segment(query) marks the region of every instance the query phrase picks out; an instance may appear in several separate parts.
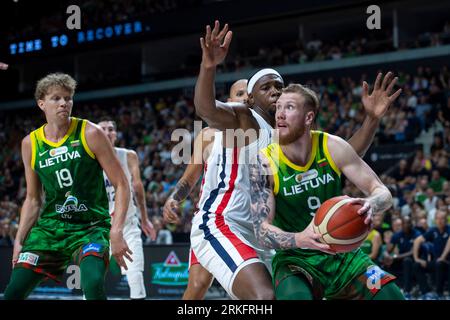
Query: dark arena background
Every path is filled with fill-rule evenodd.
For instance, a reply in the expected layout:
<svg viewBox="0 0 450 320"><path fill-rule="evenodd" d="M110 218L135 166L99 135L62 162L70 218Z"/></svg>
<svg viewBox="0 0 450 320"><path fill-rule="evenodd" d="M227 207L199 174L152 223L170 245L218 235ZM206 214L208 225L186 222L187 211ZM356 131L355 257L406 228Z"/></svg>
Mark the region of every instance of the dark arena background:
<svg viewBox="0 0 450 320"><path fill-rule="evenodd" d="M215 20L229 24L233 37L226 60L216 68L216 100L226 101L231 84L238 79L248 79L261 68L271 67L279 71L286 85L292 82L305 84L318 93L321 102L316 127L348 140L363 122L365 112L361 102L363 80L373 85L378 72L392 71L398 78L396 86L403 91L381 119L373 143L364 158L393 194L393 207L373 220L377 244L372 235L363 245L376 263L397 277L396 282L408 300L449 300L450 254L445 250L450 221L450 69L450 2L434 0L422 1L366 1L172 0L44 1L2 0L0 12L0 62L7 64L0 72L0 300L11 276L11 259L22 206L26 195L26 184L21 153L21 139L45 123L45 117L33 98L37 80L53 72L68 73L78 82L72 115L95 122L107 115L117 121L117 146L135 150L138 156L148 217L157 231L156 241L142 233L144 248L144 281L148 299L181 299L187 285L191 223L200 194L200 182L180 206L181 217L178 225L163 221L163 206L186 168L186 164L177 164L172 161L172 150L179 140L171 135L177 129L186 129L189 137L194 138L194 120L200 120L194 109L194 90L202 55L199 38L204 36L206 25L214 25ZM28 299L82 299L83 295L74 278L77 274L77 267L69 264L62 282L44 281L31 292ZM109 270L106 277L107 299L129 299L128 280L117 271ZM445 230L423 242L417 259L412 254L414 239L404 237L407 221L411 221L417 237L431 230ZM230 299L215 280L204 299ZM343 187L343 193L357 198L362 195L347 181ZM444 229L437 228L436 217L445 213L446 225ZM422 268L417 260L424 260L432 267ZM442 269L436 268L436 261L444 261ZM74 4L80 11L67 10Z"/></svg>

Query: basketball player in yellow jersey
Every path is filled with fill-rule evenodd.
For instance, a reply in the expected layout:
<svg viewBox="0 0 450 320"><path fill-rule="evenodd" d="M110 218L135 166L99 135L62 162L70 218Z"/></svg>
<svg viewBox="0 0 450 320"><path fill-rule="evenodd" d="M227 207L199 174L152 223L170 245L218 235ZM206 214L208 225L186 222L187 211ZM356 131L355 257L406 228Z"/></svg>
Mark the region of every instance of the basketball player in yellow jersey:
<svg viewBox="0 0 450 320"><path fill-rule="evenodd" d="M268 143L267 134L269 127L274 125L274 114L276 102L281 93L284 83L279 73L272 69L262 69L250 78L247 90L249 96L248 105L239 105L231 107L215 100L214 82L217 65L223 62L227 54L232 37L232 32L228 30L228 24L221 31L219 22L215 21L214 29L207 25L205 37L200 39L202 51L202 60L195 90L195 106L197 115L207 122L208 126L219 130L234 129L245 132L249 131L261 134L255 139L246 139L245 148L255 144L262 145ZM251 182L247 179L242 179L242 183L229 185L230 180L227 176L225 188L220 187L221 197L217 197L216 193L201 193L211 198L206 207L205 218L209 219L201 223L198 215L195 216L197 224L191 237L191 244L194 235L199 247L204 244L204 248L214 248L211 252L200 249L206 255L204 260L196 250L196 244L192 245L200 262L208 269L207 264L211 264L210 272L216 272L217 276L222 278L229 293L238 299L270 299L274 298L270 274L260 259L250 259L249 255L244 255L243 261L237 261L238 265L232 260L228 250L222 250L225 242L217 243L216 239L226 241L226 235L213 230L213 235L207 224L210 218L218 217L216 210L209 212L212 203L216 208L218 203L228 191L243 195L242 201L234 202L232 197L231 203L236 206L241 205L245 206L245 210L236 210L232 212L233 218L227 213L228 218L241 221L233 223L234 235L249 244L254 249L262 251L254 236L250 213L250 188L243 188ZM367 116L360 128L352 137L349 142L354 149L362 157L371 143L381 118L391 104L386 100L381 101L373 95L369 98L364 94L362 100ZM229 164L234 162L232 153L227 153L222 159L227 160L220 162ZM225 135L223 148L236 147L233 143L233 139L227 140ZM392 73L388 73L382 82L389 82L392 78ZM237 170L248 171L246 162ZM376 83L380 83L382 75L378 74ZM368 84L364 81L363 86L364 91L368 88ZM216 175L214 183L221 179L220 175ZM206 257L211 255L216 255L211 260ZM222 209L217 213L222 217ZM391 83L395 83L398 79L394 78ZM204 230L205 238L200 236ZM220 268L226 264L229 268ZM244 174L248 178L248 172Z"/></svg>
<svg viewBox="0 0 450 320"><path fill-rule="evenodd" d="M171 223L179 223L179 203L186 199L200 178L204 169L207 165L207 161L214 137L217 130L207 127L205 127L196 138L194 142L194 151L189 164L188 164L184 173L174 190L165 203L163 213L165 221ZM213 280L212 274L200 265L192 249L190 250L189 273L188 284L186 290L183 295L183 300L198 300L203 299ZM240 79L233 83L230 89L230 95L227 102L239 102L244 103L248 97L247 92L247 85L248 81L245 79Z"/></svg>
<svg viewBox="0 0 450 320"><path fill-rule="evenodd" d="M319 243L320 235L313 232L312 221L316 211L326 200L342 194L341 175L342 173L365 194L366 198L350 199L352 203L362 204L359 214L366 214L365 223L370 223L372 214L385 212L392 204L392 196L373 171L356 153L349 143L338 137L324 132L311 130L319 105L319 100L314 91L299 84L291 84L284 89L276 105L276 127L278 131L279 143L273 143L262 149L256 164L250 165L251 195L251 211L256 236L261 245L278 250L273 260L273 272L275 292L277 299L398 299L404 299L399 289L392 281L395 278L382 270L372 262L370 258L359 249L344 253L334 253L327 244ZM382 86L388 100L393 101L400 94L400 90L390 96L393 86L383 82Z"/></svg>
<svg viewBox="0 0 450 320"><path fill-rule="evenodd" d="M71 117L76 81L67 74L56 73L48 75L39 81L36 88L35 97L39 108L44 112L47 123L24 138L22 142L22 156L24 164L27 187L26 198L21 210L20 221L13 252L13 270L10 281L5 291L5 299L24 299L44 278L60 279L69 262L73 260L80 265L81 275L81 286L87 299L106 299L104 288L104 279L109 257L109 240L111 244L112 253L120 266L127 268L124 257L131 261L131 252L123 238L122 231L126 212L128 207L130 191L126 177L103 130L86 120ZM102 172L105 171L116 190L116 215L111 227L106 193ZM45 198L42 204L43 194Z"/></svg>

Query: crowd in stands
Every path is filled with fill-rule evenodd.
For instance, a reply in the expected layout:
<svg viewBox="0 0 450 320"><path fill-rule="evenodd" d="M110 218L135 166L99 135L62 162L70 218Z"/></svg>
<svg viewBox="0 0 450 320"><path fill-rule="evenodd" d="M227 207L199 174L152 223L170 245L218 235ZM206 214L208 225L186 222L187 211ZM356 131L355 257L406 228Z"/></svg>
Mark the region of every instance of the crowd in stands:
<svg viewBox="0 0 450 320"><path fill-rule="evenodd" d="M243 56L239 55L233 56L230 63L224 65L221 70L228 72L249 68L262 67L267 65L276 66L290 64L304 64L310 62L316 62L330 60L336 60L365 55L400 50L428 47L432 47L450 44L450 21L446 21L441 30L434 32L429 32L418 34L416 40L402 41L399 42L398 48L393 47L392 31L376 33L366 33L358 35L352 34L347 38L339 36L339 40L332 40L326 41L320 38L317 34L313 34L310 40L304 41L299 40L291 42L282 42L270 47L266 46L260 48L256 51L250 52Z"/></svg>
<svg viewBox="0 0 450 320"><path fill-rule="evenodd" d="M66 9L71 5L78 5L83 15L82 18L83 28L89 28L101 25L108 25L116 23L126 22L154 15L187 8L200 6L203 2L202 0L115 0L93 1L95 0L81 1L66 0L62 1L54 1L51 7L41 14L32 16L27 22L27 26L19 25L21 26L12 25L6 33L5 38L9 41L14 41L18 39L26 39L38 35L55 33L65 29L67 16Z"/></svg>
<svg viewBox="0 0 450 320"><path fill-rule="evenodd" d="M433 287L442 297L444 281L440 280L450 259L450 255L445 257L446 265L436 263L441 256L450 232L448 220L450 204L450 72L446 66L435 70L428 67L420 67L412 74L400 71L398 84L403 88L403 93L382 119L374 144L401 143L412 142L423 133L433 132L434 140L427 153L420 146L416 153L400 161L396 167L386 173L378 172L382 180L390 189L394 197L394 206L382 216L375 217L374 224L377 235L371 234L368 240L368 253L386 269L400 277L403 290L408 294L412 294L412 288L417 288L424 297L429 297ZM130 100L90 103L75 103L72 115L97 121L104 116L111 116L118 122L118 146L134 149L138 155L145 188L148 213L158 230L158 243L188 242L192 216L198 199L199 189L198 185L182 205L182 217L180 225L166 225L162 219L162 206L185 169L185 165L173 165L171 158L171 149L180 141L172 141L171 136L176 128L186 128L193 135L193 121L196 117L192 97L162 94L159 98L135 98ZM31 110L3 111L0 117L0 216L0 246L12 246L17 228L19 211L25 196L25 183L20 152L20 141L26 134L44 123L43 115L36 108ZM320 95L320 110L317 120L318 128L348 139L358 128L364 118L364 111L361 103L362 81L374 82L363 73L359 79L344 78L311 79L305 83ZM363 196L347 181L342 192L351 196ZM416 259L411 252L414 240L421 238ZM410 254L402 260L397 258L409 252ZM220 98L227 98L224 93ZM146 243L153 243L147 239Z"/></svg>

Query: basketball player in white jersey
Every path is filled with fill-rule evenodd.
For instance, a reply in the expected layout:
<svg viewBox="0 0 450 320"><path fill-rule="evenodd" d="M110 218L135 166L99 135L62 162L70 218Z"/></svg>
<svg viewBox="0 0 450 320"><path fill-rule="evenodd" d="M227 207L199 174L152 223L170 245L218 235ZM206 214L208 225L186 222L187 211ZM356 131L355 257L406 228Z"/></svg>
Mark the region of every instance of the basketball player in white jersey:
<svg viewBox="0 0 450 320"><path fill-rule="evenodd" d="M214 136L217 130L207 127L205 127L194 140L194 149L190 162L187 166L183 175L178 182L173 191L165 203L163 211L164 220L169 223L173 223L178 224L180 221L178 216L180 213L179 204L188 197L192 190L199 180L203 172L207 167L207 160L214 140ZM188 284L183 296L183 300L198 300L203 299L213 280L212 274L200 265L191 248L189 259L189 271ZM231 87L228 102L245 102L248 97L247 92L247 79L240 79L233 83Z"/></svg>
<svg viewBox="0 0 450 320"><path fill-rule="evenodd" d="M279 73L272 69L259 70L248 82L249 108L244 105L230 106L215 100L214 82L216 67L225 59L232 37L227 25L221 30L217 20L213 30L207 25L205 37L200 39L202 51L202 59L199 76L196 85L194 101L197 115L207 122L209 127L224 131L223 136L217 134L208 161L208 169L205 174L205 181L199 204L199 212L194 216L191 234L191 246L200 264L212 273L233 299L273 299L274 295L270 275L257 254L264 252L256 240L250 216L250 188L248 160L255 156L255 152L270 143L276 103L284 83ZM363 155L370 145L381 118L386 111L389 105L377 97L365 96L362 101L368 114L361 127L349 141L352 146L359 155ZM226 137L226 129L257 132L256 138L247 136L243 145L236 144L236 137ZM385 80L393 76L389 72ZM364 88L369 86L364 81Z"/></svg>
<svg viewBox="0 0 450 320"><path fill-rule="evenodd" d="M156 233L147 215L147 210L145 200L145 191L141 180L138 157L135 151L127 149L114 147L114 149L122 167L127 177L132 195L131 198L135 200L130 202L124 226L123 235L133 253L133 262L127 261L128 270L122 269L122 274L125 274L130 288L130 299L145 299L146 295L143 276L144 266L144 260L143 247L141 235L141 228L145 235L153 240L156 238ZM113 146L114 146L117 138L116 124L114 120L104 119L97 124L103 129ZM115 189L104 174L109 203L109 210L113 220L114 218L114 205ZM140 224L139 221L138 212L140 212ZM137 202L138 209L135 204Z"/></svg>

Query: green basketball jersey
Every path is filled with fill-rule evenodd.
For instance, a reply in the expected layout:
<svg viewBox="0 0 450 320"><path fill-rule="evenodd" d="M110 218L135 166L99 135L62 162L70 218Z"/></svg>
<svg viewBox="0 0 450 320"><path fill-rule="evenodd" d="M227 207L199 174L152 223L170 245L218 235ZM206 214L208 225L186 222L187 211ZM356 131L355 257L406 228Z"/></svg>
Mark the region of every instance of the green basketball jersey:
<svg viewBox="0 0 450 320"><path fill-rule="evenodd" d="M320 131L311 131L312 145L312 151L308 162L304 167L293 164L283 153L279 144L272 144L262 150L268 159L274 175L274 190L276 205L276 210L273 224L286 232L301 232L309 225L314 216L316 211L322 203L331 198L342 194L341 185L341 173L331 157L327 148L328 134ZM359 249L347 253L332 255L316 250L304 249L277 250L273 260L274 286L285 277L282 270L288 270L292 273L303 272L319 292L324 296L330 298L337 294L356 277L363 273L371 263L370 259Z"/></svg>
<svg viewBox="0 0 450 320"><path fill-rule="evenodd" d="M317 131L311 131L312 139L312 150L310 158L307 164L302 167L294 164L288 159L284 155L279 144L272 144L262 150L268 159L274 172L274 193L276 197L276 213L273 224L285 231L292 232L299 232L304 230L310 223L316 211L321 205L325 201L333 197L341 195L341 173L334 163L328 152L327 145L328 134Z"/></svg>
<svg viewBox="0 0 450 320"><path fill-rule="evenodd" d="M109 222L108 201L103 176L103 170L92 151L90 150L85 138L85 131L87 120L72 118L68 133L58 142L52 142L45 138L44 129L45 125L34 131L30 135L32 150L31 168L37 173L44 189L45 199L40 218L40 222L52 220L56 220L75 225L93 224L99 222Z"/></svg>

